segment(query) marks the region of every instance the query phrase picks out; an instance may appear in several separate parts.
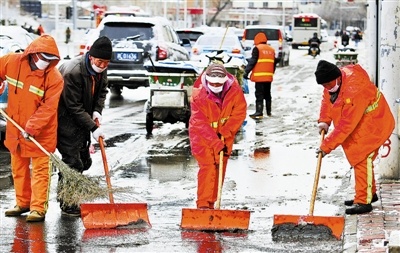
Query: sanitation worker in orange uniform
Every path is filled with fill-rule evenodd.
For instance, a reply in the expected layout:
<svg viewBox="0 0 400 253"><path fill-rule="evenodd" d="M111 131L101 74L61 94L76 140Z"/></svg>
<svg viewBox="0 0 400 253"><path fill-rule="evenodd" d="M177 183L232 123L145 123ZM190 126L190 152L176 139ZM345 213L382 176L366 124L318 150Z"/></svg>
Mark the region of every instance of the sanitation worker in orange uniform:
<svg viewBox="0 0 400 253"><path fill-rule="evenodd" d="M227 72L225 68L222 64L212 63L195 82L191 99L191 116L189 122L189 134L191 150L199 165L197 198L196 202L197 208L210 209L214 209L214 204L217 198L218 186L219 155L220 151L224 151L223 164L223 174L224 178L228 159L231 153L234 140L236 134L240 128L246 116L247 106L242 89L234 76Z"/></svg>
<svg viewBox="0 0 400 253"><path fill-rule="evenodd" d="M378 200L375 182L373 161L377 157L380 146L390 137L395 125L394 119L387 102L384 96L381 92L371 81L366 71L359 65L348 65L340 69L335 65L322 59L318 64L315 74L317 82L324 87L323 95L318 122L319 132L323 131L328 132L329 127L333 122L334 128L325 138L317 151L324 156L341 145L349 162L354 169L355 179L355 195L354 200L346 200L344 204L351 207L345 210L345 214L360 214L372 211L372 207L371 203Z"/></svg>
<svg viewBox="0 0 400 253"><path fill-rule="evenodd" d="M55 66L59 63L60 55L55 41L50 35L42 35L34 40L23 53L11 53L0 58L0 79L8 82L8 99L7 114L23 128L22 132L7 120L5 145L11 153L11 165L16 198L16 207L5 211L5 216L17 216L30 211L26 218L27 222L43 221L48 207L48 201L51 171L49 157L38 148L28 137L33 136L48 152L52 153L56 150L57 130L57 109L64 82L62 76Z"/></svg>
<svg viewBox="0 0 400 253"><path fill-rule="evenodd" d="M255 83L256 112L250 115L251 118L256 119L262 119L263 117L264 99L266 103L266 111L268 116L272 116L272 112L271 107L272 107L271 84L273 80L273 76L278 62L275 58L275 49L267 44L267 36L262 32L260 32L255 35L254 42L255 46L252 51L252 57L249 59L245 69L244 78L248 80L248 75L251 71L250 80Z"/></svg>

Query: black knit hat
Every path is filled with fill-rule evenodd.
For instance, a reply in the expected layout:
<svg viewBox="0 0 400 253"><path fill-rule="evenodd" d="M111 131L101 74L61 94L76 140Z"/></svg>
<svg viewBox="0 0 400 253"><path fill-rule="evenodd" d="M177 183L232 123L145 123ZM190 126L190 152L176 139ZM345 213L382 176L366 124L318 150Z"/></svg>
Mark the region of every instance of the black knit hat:
<svg viewBox="0 0 400 253"><path fill-rule="evenodd" d="M329 62L324 60L320 60L317 66L317 68L315 72L316 80L318 84L324 84L336 79L341 76L341 72L339 68L335 65Z"/></svg>
<svg viewBox="0 0 400 253"><path fill-rule="evenodd" d="M101 36L103 37L100 37L94 42L89 51L89 55L93 56L93 57L102 59L106 60L110 60L112 56L112 44L109 38L105 36Z"/></svg>

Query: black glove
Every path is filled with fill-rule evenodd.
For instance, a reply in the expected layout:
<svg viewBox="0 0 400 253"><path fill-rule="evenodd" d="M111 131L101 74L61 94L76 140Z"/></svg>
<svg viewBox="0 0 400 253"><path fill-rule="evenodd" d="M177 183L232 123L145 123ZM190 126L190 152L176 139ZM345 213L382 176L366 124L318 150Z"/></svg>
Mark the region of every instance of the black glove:
<svg viewBox="0 0 400 253"><path fill-rule="evenodd" d="M244 73L243 78L245 79L249 79L248 74L249 73Z"/></svg>

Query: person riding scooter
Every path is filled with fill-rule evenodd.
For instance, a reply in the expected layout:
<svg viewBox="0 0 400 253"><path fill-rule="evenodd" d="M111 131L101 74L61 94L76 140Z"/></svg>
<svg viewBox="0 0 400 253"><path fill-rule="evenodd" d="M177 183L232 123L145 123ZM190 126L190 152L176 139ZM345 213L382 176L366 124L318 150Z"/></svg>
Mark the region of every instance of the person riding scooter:
<svg viewBox="0 0 400 253"><path fill-rule="evenodd" d="M321 54L320 53L320 49L319 47L321 43L320 39L318 38L318 34L316 33L314 33L312 38L310 38L308 42L310 46L308 50L308 55L311 55L311 50L313 47L317 47L317 55Z"/></svg>

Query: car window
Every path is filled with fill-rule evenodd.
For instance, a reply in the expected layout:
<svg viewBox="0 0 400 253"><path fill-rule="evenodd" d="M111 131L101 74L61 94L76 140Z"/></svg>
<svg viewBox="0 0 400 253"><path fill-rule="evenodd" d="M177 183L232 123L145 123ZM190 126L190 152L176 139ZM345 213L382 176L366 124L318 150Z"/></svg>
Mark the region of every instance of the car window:
<svg viewBox="0 0 400 253"><path fill-rule="evenodd" d="M168 42L173 42L173 40L170 30L168 26L163 26L162 29L164 40Z"/></svg>
<svg viewBox="0 0 400 253"><path fill-rule="evenodd" d="M110 40L122 40L130 36L140 35L141 36L137 39L140 40L149 40L153 38L154 36L152 26L153 28L153 25L148 23L123 23L121 22L117 23L109 22L105 24L104 29L100 31L100 36L106 36L110 38Z"/></svg>
<svg viewBox="0 0 400 253"><path fill-rule="evenodd" d="M188 39L193 42L197 41L198 38L202 35L203 35L203 32L191 31L177 31L178 35L181 40L184 39Z"/></svg>
<svg viewBox="0 0 400 253"><path fill-rule="evenodd" d="M279 33L277 29L272 29L264 28L266 29L260 28L256 28L258 29L247 29L245 35L247 40L253 40L257 33L262 32L264 32L268 40L279 40Z"/></svg>
<svg viewBox="0 0 400 253"><path fill-rule="evenodd" d="M215 36L200 36L196 43L198 45L218 46L220 46L222 42L222 47L223 46L236 46L240 43L237 37L235 36L224 36L226 37L221 36L217 36L213 35Z"/></svg>
<svg viewBox="0 0 400 253"><path fill-rule="evenodd" d="M168 26L168 28L170 32L172 39L173 42L179 44L180 42L180 40L177 34L174 29L170 26Z"/></svg>

